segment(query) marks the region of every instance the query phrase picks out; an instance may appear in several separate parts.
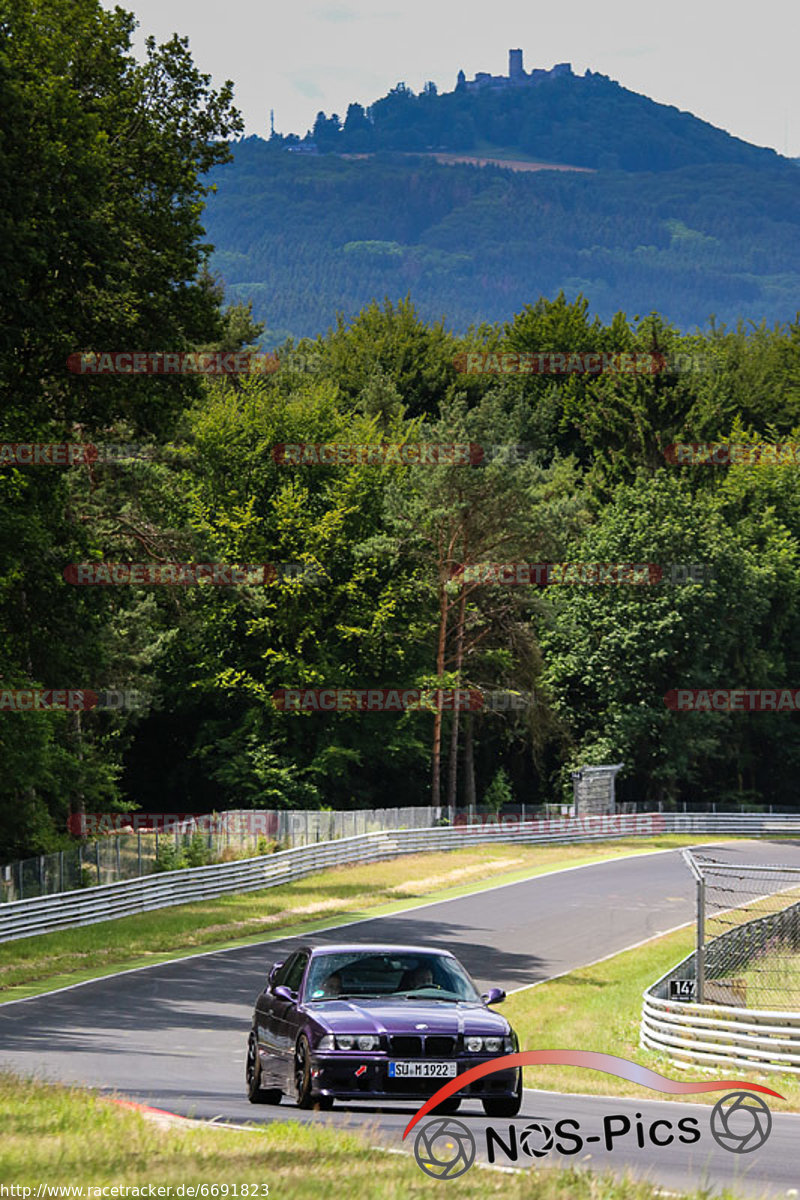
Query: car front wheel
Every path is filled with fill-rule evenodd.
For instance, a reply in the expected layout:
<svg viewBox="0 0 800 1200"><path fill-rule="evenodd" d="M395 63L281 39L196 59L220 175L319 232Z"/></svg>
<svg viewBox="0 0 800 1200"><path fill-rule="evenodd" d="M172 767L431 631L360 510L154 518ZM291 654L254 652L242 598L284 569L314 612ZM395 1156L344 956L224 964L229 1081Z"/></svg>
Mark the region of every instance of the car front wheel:
<svg viewBox="0 0 800 1200"><path fill-rule="evenodd" d="M511 1097L486 1098L482 1102L485 1114L489 1117L496 1118L511 1118L516 1116L521 1108L523 1096L522 1085L522 1074L520 1070L515 1096Z"/></svg>
<svg viewBox="0 0 800 1200"><path fill-rule="evenodd" d="M249 1033L246 1062L246 1080L248 1100L254 1104L280 1104L282 1093L280 1089L261 1089L261 1065L258 1050L256 1030L254 1029Z"/></svg>
<svg viewBox="0 0 800 1200"><path fill-rule="evenodd" d="M311 1090L311 1072L310 1049L308 1041L304 1034L297 1041L295 1056L295 1075L296 1101L299 1108L308 1109L312 1107L313 1101Z"/></svg>

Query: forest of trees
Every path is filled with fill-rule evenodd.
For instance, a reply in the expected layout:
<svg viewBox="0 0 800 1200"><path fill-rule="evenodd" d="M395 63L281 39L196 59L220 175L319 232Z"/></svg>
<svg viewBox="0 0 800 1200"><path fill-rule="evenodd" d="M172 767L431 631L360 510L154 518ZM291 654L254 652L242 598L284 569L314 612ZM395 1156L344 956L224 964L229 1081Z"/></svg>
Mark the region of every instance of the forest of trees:
<svg viewBox="0 0 800 1200"><path fill-rule="evenodd" d="M659 172L517 172L493 166L443 165L423 156L383 153L355 162L330 153L315 157L289 153L281 143L250 137L233 145L233 161L210 173L218 192L209 198L204 222L215 248L211 266L223 278L229 299L252 304L256 318L265 322L270 346L289 336L313 336L330 325L337 310L352 318L373 297L412 295L421 316L463 333L473 323L510 320L533 296L582 295L606 322L619 310L644 315L656 309L680 328L706 327L710 316L734 325L739 317L780 322L795 310L800 289L800 173L796 165L768 154L764 162L707 162Z"/></svg>
<svg viewBox="0 0 800 1200"><path fill-rule="evenodd" d="M257 345L262 331L247 306L228 306L210 272L202 209L210 168L225 161L241 125L228 84L214 92L180 39L149 47L143 64L131 56L132 18L87 0L13 0L2 19L14 29L0 57L0 111L13 117L0 143L6 305L0 318L0 443L137 443L150 452L120 461L28 466L0 459L0 693L22 688L132 689L145 698L134 710L0 712L0 862L64 845L69 813L136 807L174 811L287 806L377 807L431 802L438 767L441 800L480 801L503 767L517 801L560 800L577 764L624 761L619 794L647 802L796 803L800 718L796 713L673 712L663 698L673 688L800 687L800 472L792 464L672 465L665 450L675 441L800 441L800 315L786 308L784 322L685 334L646 305L642 315L593 316L586 298L530 293L507 322L484 323L458 336L416 311L413 291L390 289L323 333L283 345L279 371L219 378L73 375L67 356L88 350L234 350ZM453 713L282 712L272 697L278 688L434 687L507 689L536 699L517 711ZM641 585L506 587L466 580L456 567L488 561L699 564L706 573ZM300 563L314 570L253 586L74 586L66 567L88 563ZM454 442L525 447L525 453L471 465L283 465L271 449L278 444ZM464 374L458 356L477 351L644 352L666 356L667 369L654 374ZM281 253L300 293L316 286L286 233ZM296 222L304 221L304 199L286 194ZM330 221L346 219L342 202L330 203Z"/></svg>

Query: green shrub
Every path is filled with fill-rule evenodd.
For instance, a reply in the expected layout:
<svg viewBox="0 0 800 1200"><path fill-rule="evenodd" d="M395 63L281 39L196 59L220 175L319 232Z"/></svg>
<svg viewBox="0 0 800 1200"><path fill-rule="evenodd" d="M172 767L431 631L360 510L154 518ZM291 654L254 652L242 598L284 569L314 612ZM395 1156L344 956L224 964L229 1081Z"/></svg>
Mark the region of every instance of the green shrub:
<svg viewBox="0 0 800 1200"><path fill-rule="evenodd" d="M202 833L196 832L191 838L189 845L184 854L186 865L193 867L208 865L211 860L211 853L206 840Z"/></svg>
<svg viewBox="0 0 800 1200"><path fill-rule="evenodd" d="M510 803L513 799L513 795L505 768L500 767L496 773L483 797L483 804L495 813L499 813L505 804Z"/></svg>
<svg viewBox="0 0 800 1200"><path fill-rule="evenodd" d="M172 839L160 841L154 863L154 872L159 873L183 868L189 865L186 856L181 848L177 846Z"/></svg>

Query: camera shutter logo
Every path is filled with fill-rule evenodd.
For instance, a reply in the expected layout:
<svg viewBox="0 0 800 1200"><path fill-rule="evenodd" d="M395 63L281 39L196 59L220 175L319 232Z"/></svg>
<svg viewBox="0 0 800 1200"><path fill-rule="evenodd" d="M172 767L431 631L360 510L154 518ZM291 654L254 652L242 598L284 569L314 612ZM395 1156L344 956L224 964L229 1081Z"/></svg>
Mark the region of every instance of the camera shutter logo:
<svg viewBox="0 0 800 1200"><path fill-rule="evenodd" d="M771 1112L765 1102L759 1097L743 1091L728 1094L719 1100L712 1110L710 1125L712 1136L721 1147L738 1154L749 1153L760 1148L769 1138L772 1126Z"/></svg>
<svg viewBox="0 0 800 1200"><path fill-rule="evenodd" d="M546 1156L553 1147L554 1138L552 1129L543 1121L536 1121L530 1123L523 1128L520 1137L520 1144L522 1149L528 1156L538 1158Z"/></svg>
<svg viewBox="0 0 800 1200"><path fill-rule="evenodd" d="M439 1118L428 1121L418 1131L414 1145L414 1153L417 1163L425 1173L434 1178L444 1180L454 1179L464 1174L473 1164L476 1152L475 1138L465 1124L451 1118Z"/></svg>

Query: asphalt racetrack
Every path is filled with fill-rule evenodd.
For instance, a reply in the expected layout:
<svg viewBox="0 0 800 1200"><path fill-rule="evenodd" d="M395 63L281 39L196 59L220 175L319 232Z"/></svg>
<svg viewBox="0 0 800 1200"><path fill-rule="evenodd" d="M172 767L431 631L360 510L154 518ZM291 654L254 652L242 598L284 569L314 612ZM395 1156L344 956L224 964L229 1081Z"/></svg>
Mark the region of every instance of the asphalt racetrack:
<svg viewBox="0 0 800 1200"><path fill-rule="evenodd" d="M266 942L121 974L47 995L0 1006L0 1063L17 1071L105 1089L178 1114L236 1122L267 1122L288 1118L366 1128L374 1142L411 1150L400 1139L417 1104L398 1104L387 1109L342 1103L329 1112L300 1112L287 1099L278 1107L249 1105L244 1090L245 1047L255 1000L271 964L299 945L346 941L411 943L452 949L483 988L496 984L510 991L585 965L694 919L694 884L677 850L631 857L563 871L303 937ZM617 1140L609 1152L601 1139L563 1162L602 1170L627 1168L669 1189L730 1188L744 1196L788 1196L800 1189L800 1115L774 1113L772 1135L760 1151L738 1155L716 1145L708 1132L709 1107L680 1101L614 1099L614 1079L609 1075L606 1098L527 1090L516 1127L539 1120L577 1119L586 1134L601 1134L605 1115L640 1115L646 1128L654 1120L698 1116L702 1135L695 1145L637 1146L634 1134ZM715 858L743 862L800 864L800 841L760 841L703 845ZM477 1102L469 1101L456 1114L475 1133L481 1157L485 1126L508 1127L508 1122L487 1120ZM521 1154L517 1166L535 1170L536 1159ZM734 1067L714 1072L720 1078L738 1078ZM501 1153L496 1161L511 1166Z"/></svg>

